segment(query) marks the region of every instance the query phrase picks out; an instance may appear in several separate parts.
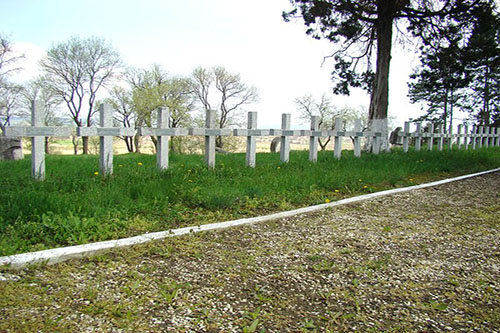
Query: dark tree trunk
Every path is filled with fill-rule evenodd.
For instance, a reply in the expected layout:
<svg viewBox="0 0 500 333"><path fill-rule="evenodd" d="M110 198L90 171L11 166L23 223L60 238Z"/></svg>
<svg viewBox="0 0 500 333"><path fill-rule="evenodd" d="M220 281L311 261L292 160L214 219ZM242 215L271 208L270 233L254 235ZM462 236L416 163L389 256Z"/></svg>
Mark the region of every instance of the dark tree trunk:
<svg viewBox="0 0 500 333"><path fill-rule="evenodd" d="M89 137L82 137L83 154L86 155L89 153Z"/></svg>
<svg viewBox="0 0 500 333"><path fill-rule="evenodd" d="M74 151L74 155L77 155L78 153L78 137L76 136L72 136L72 142Z"/></svg>
<svg viewBox="0 0 500 333"><path fill-rule="evenodd" d="M392 38L392 31L396 7L396 0L377 0L377 15L378 15L376 31L377 37L377 51L376 70L370 100L368 123L368 129L380 131L385 134L382 138L382 150L390 150L390 146L388 142L388 131L387 127L388 107L389 85L389 71L391 58ZM372 150L372 140L367 140L367 150Z"/></svg>
<svg viewBox="0 0 500 333"><path fill-rule="evenodd" d="M128 152L132 153L134 152L133 137L125 137L125 141L127 148Z"/></svg>
<svg viewBox="0 0 500 333"><path fill-rule="evenodd" d="M328 137L325 142L322 142L320 138L318 138L318 142L322 151L326 150L326 147L329 142L330 142L331 138L332 137Z"/></svg>
<svg viewBox="0 0 500 333"><path fill-rule="evenodd" d="M369 114L369 119L387 119L389 86L389 70L391 57L392 39L392 29L394 18L395 0L378 0L377 43L377 53L376 70L370 103Z"/></svg>

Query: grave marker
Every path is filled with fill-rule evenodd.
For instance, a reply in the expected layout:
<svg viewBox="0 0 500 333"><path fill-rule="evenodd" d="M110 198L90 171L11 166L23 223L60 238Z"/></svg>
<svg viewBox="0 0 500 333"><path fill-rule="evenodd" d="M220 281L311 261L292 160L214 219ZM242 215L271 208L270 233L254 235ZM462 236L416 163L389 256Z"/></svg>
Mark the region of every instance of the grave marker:
<svg viewBox="0 0 500 333"><path fill-rule="evenodd" d="M343 131L343 120L340 118L335 118L335 126L334 147L334 157L338 159L342 158L341 157L342 147L342 138L345 134Z"/></svg>
<svg viewBox="0 0 500 333"><path fill-rule="evenodd" d="M112 107L108 104L102 104L99 109L100 119L100 127L77 127L77 135L83 137L100 136L99 160L100 170L103 175L108 176L113 173L113 136L135 136L135 129L128 127L113 127Z"/></svg>
<svg viewBox="0 0 500 333"><path fill-rule="evenodd" d="M32 162L32 177L37 180L45 180L45 137L64 137L71 136L72 129L67 127L47 127L43 125L44 111L43 103L39 101L32 102L31 118L32 124L31 126L10 127L6 127L4 135L8 137L32 137L32 154L31 158Z"/></svg>

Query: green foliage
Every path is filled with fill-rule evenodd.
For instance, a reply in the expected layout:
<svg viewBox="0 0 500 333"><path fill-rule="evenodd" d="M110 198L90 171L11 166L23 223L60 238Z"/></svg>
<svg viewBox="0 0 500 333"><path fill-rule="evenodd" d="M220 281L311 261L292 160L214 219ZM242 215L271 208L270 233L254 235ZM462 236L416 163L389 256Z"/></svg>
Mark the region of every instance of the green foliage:
<svg viewBox="0 0 500 333"><path fill-rule="evenodd" d="M191 225L196 225L259 215L317 204L363 193L410 185L439 178L489 169L500 166L500 148L490 148L465 151L452 150L425 152L410 151L407 155L397 149L392 154L370 155L354 158L352 152L345 151L341 160L336 160L329 151L319 153L318 164L309 163L307 151L292 151L290 163L280 164L278 154L258 153L256 169L244 167L245 154L218 155L216 168L212 170L205 168L202 155L170 155L170 169L162 172L157 171L155 156L134 154L115 156L114 174L107 178L98 174L98 156L47 156L47 179L41 183L31 180L29 156L21 161L1 161L0 169L0 255L4 255L111 239ZM329 262L311 259L317 270L328 269Z"/></svg>

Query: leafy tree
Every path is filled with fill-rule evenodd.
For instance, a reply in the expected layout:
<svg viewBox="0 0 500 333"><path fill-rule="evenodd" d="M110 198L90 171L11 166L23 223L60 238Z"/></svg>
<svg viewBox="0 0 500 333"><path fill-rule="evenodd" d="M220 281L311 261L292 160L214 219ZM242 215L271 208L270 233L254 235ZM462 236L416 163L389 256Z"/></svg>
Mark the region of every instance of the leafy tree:
<svg viewBox="0 0 500 333"><path fill-rule="evenodd" d="M448 33L441 44L435 45L428 43L426 47L422 47L421 66L411 77L416 81L409 84L409 96L413 102L425 101L429 107L426 115L422 116L419 120L429 120L446 124L449 117L449 127L451 132L454 107L458 107L469 112L477 119L480 124L487 125L494 119L499 92L500 49L499 45L500 33L500 21L491 4L483 3L479 6L475 7L467 18L471 26L467 38L461 40L455 31ZM458 24L447 29L463 29L463 24Z"/></svg>
<svg viewBox="0 0 500 333"><path fill-rule="evenodd" d="M473 116L478 120L479 124L487 126L496 122L500 127L500 18L493 5L485 3L473 10L473 28L465 50L465 58L466 70L471 78L471 83L466 93L467 95L466 107Z"/></svg>
<svg viewBox="0 0 500 333"><path fill-rule="evenodd" d="M222 128L237 124L243 112L243 106L257 101L258 97L258 93L256 88L252 86L247 86L242 80L239 74L231 73L223 67L220 66L209 69L200 67L195 69L192 74L193 88L193 94L201 105L204 111L211 110L213 101L209 97L215 95L215 102L217 113L217 127ZM219 148L223 148L223 144L222 137L217 137L215 145Z"/></svg>
<svg viewBox="0 0 500 333"><path fill-rule="evenodd" d="M170 114L170 126L174 128L191 125L191 117L190 113L194 105L194 99L192 93L192 84L190 79L182 77L170 77L167 72L158 65L153 65L149 70L139 69L130 69L127 75L128 81L132 87L132 102L136 115L136 120L137 126L151 126L156 118L156 110L160 107L168 107ZM181 149L181 145L182 138L176 138L171 139L172 148ZM152 137L153 142L156 147L156 138Z"/></svg>
<svg viewBox="0 0 500 333"><path fill-rule="evenodd" d="M418 119L443 123L446 130L449 121L449 131L452 132L453 120L453 112L455 107L459 106L464 97L462 90L468 83L468 77L465 72L465 65L463 61L463 50L459 46L457 40L452 40L448 46L435 49L430 47L422 52L420 68L409 77L415 81L409 83L409 95L411 103L422 102L426 102L428 106L427 113Z"/></svg>
<svg viewBox="0 0 500 333"><path fill-rule="evenodd" d="M411 35L417 37L425 44L439 44L444 34L449 31L446 27L454 25L458 19L462 23L467 21L460 18L469 14L472 9L487 1L475 0L436 0L432 1L390 0L291 0L294 9L283 14L285 20L299 16L309 28L306 32L316 38L325 38L338 46L332 56L335 62L333 77L337 82L334 93L349 94L349 87L362 87L371 92L369 112L369 127L380 126L387 129L389 75L394 26L402 33L405 27L409 34L401 34L402 38ZM372 62L375 54L375 71L372 70ZM364 68L360 68L364 62Z"/></svg>
<svg viewBox="0 0 500 333"><path fill-rule="evenodd" d="M75 124L79 127L92 125L93 117L97 110L95 106L98 91L109 83L115 77L117 68L121 65L119 54L102 38L94 37L84 39L73 37L67 41L56 44L48 51L47 56L39 62L45 74L46 80L45 84L53 90L65 103ZM83 137L83 153L87 155L89 151L88 142L88 137ZM75 153L77 148L75 144Z"/></svg>

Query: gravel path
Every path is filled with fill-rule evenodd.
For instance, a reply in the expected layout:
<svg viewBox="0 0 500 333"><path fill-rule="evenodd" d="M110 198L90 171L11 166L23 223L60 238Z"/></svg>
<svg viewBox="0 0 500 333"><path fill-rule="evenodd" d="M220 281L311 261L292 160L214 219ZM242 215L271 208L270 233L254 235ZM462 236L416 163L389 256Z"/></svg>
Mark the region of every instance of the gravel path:
<svg viewBox="0 0 500 333"><path fill-rule="evenodd" d="M307 215L215 232L207 232L163 240L82 260L77 260L46 267L34 267L20 271L0 270L0 331L112 331L223 332L380 331L457 331L500 332L500 173L491 174L432 188L394 195Z"/></svg>

